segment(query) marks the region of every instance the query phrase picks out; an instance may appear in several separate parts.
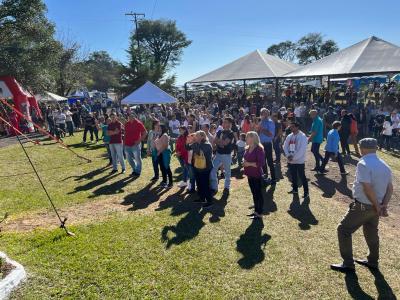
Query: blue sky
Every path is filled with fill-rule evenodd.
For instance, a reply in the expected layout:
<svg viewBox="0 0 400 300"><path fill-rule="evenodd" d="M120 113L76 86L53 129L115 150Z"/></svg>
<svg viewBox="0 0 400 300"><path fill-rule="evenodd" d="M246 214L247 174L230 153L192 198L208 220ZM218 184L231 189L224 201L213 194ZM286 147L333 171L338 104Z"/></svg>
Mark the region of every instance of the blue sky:
<svg viewBox="0 0 400 300"><path fill-rule="evenodd" d="M311 32L321 32L328 38L334 39L338 43L340 48L344 48L368 37L374 35L400 46L400 24L399 20L400 0L363 1L355 0L318 1L314 0L282 0L278 1L262 0L231 1L225 0L140 0L45 0L48 10L48 16L56 25L58 35L78 41L86 51L107 50L113 58L123 62L127 61L126 49L128 48L130 32L134 25L124 13L131 11L145 13L148 20L162 18L176 20L178 28L184 32L194 42L184 52L181 63L175 70L178 85L214 69L256 49L265 50L270 45L287 39L296 40L305 34Z"/></svg>

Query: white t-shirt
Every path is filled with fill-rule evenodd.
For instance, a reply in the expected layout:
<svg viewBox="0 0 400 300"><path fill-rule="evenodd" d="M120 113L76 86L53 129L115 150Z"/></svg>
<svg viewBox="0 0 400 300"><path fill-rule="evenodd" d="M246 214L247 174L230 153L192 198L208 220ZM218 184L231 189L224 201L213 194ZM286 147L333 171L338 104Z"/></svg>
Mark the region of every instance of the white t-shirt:
<svg viewBox="0 0 400 300"><path fill-rule="evenodd" d="M385 121L383 124L383 135L390 136L392 136L393 125L391 125L389 121Z"/></svg>
<svg viewBox="0 0 400 300"><path fill-rule="evenodd" d="M172 133L180 135L179 134L180 122L177 120L174 121L172 120L169 121L169 126L172 132Z"/></svg>

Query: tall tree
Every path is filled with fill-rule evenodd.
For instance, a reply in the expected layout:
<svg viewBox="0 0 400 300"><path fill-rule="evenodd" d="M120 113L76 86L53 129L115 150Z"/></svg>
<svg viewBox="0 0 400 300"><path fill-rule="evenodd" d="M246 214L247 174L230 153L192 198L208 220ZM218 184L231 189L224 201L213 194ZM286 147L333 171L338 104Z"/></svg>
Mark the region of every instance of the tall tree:
<svg viewBox="0 0 400 300"><path fill-rule="evenodd" d="M324 41L323 37L321 33L309 33L301 38L296 42L289 41L285 41L278 44L271 45L267 50L267 53L288 61L297 62L300 64L307 64L338 51L339 49L335 41L329 40Z"/></svg>
<svg viewBox="0 0 400 300"><path fill-rule="evenodd" d="M280 58L291 62L295 61L297 49L296 48L296 44L291 41L287 40L278 44L272 45L267 49L267 53L271 55L276 56Z"/></svg>
<svg viewBox="0 0 400 300"><path fill-rule="evenodd" d="M88 89L93 89L106 92L108 88L112 88L117 89L119 86L120 75L122 68L120 63L112 59L110 55L105 51L95 51L90 54L88 59L85 63L88 69L89 82L87 84Z"/></svg>
<svg viewBox="0 0 400 300"><path fill-rule="evenodd" d="M59 44L54 38L54 25L45 17L46 7L42 0L3 0L0 4L0 75L11 75L34 92L42 91L53 84L52 70L56 57L54 54L59 48Z"/></svg>
<svg viewBox="0 0 400 300"><path fill-rule="evenodd" d="M300 39L297 43L297 56L300 64L307 64L320 59L333 53L339 50L339 49L335 41L329 40L324 41L321 33L310 33Z"/></svg>
<svg viewBox="0 0 400 300"><path fill-rule="evenodd" d="M88 70L86 65L84 56L80 50L80 45L75 42L66 40L62 42L61 49L57 53L57 62L55 66L55 70L56 88L58 94L63 96L67 96L71 91L85 87L88 80Z"/></svg>
<svg viewBox="0 0 400 300"><path fill-rule="evenodd" d="M159 85L163 83L172 86L175 76L173 75L168 77L167 75L174 67L178 65L184 49L190 45L191 41L187 39L185 34L178 29L175 22L170 20L144 20L139 23L137 32L131 36L131 44L128 53L130 57L130 63L125 69L123 78L125 82L126 90L131 90L136 88L143 84L147 79ZM138 49L137 40L140 44L140 49Z"/></svg>

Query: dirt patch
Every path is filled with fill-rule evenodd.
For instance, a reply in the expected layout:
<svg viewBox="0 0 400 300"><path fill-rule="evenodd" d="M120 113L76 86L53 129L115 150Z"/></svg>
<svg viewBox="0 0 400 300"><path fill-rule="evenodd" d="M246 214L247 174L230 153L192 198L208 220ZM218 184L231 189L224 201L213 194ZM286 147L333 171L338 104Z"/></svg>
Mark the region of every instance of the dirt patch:
<svg viewBox="0 0 400 300"><path fill-rule="evenodd" d="M11 273L11 272L15 267L12 265L6 262L2 259L0 259L0 279L4 279L7 275Z"/></svg>

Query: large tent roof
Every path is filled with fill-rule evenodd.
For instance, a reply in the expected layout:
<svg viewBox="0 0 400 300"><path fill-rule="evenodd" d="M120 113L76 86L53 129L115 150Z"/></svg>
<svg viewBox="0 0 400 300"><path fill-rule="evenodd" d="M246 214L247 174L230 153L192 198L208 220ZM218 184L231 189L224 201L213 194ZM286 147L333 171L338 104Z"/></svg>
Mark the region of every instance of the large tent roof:
<svg viewBox="0 0 400 300"><path fill-rule="evenodd" d="M159 104L172 103L177 102L175 98L159 88L152 83L147 81L144 85L137 89L129 95L122 99L122 104L131 104L135 105L144 104Z"/></svg>
<svg viewBox="0 0 400 300"><path fill-rule="evenodd" d="M215 70L190 81L188 83L210 82L244 80L262 79L271 78L278 78L287 73L297 69L299 66L290 62L283 60L271 55L262 52L258 50L256 50L242 57Z"/></svg>
<svg viewBox="0 0 400 300"><path fill-rule="evenodd" d="M37 95L35 96L38 101L45 102L52 102L67 101L68 99L68 98L60 96L56 94L49 92L48 93L47 91L42 94Z"/></svg>
<svg viewBox="0 0 400 300"><path fill-rule="evenodd" d="M397 72L400 71L400 47L373 36L342 50L321 59L292 72L288 73L283 77L303 77L324 76L347 75L355 75L385 73Z"/></svg>

